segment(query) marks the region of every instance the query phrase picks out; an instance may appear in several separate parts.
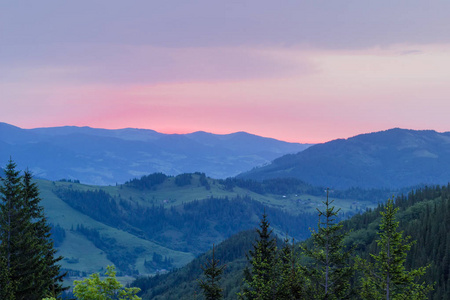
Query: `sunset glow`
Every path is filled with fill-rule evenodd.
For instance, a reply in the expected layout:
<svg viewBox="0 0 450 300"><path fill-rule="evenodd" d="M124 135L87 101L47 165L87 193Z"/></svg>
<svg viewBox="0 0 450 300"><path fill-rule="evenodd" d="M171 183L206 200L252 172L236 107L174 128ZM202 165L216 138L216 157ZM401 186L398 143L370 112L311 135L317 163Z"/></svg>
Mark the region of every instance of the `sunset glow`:
<svg viewBox="0 0 450 300"><path fill-rule="evenodd" d="M386 17L396 35L391 32L385 36L377 24L367 25L361 15L376 19L379 11L347 10L341 8L356 28L366 25L367 35L363 40L358 33L347 30L346 23L340 23L334 15L320 20L324 3L307 8L318 12L319 22L310 34L294 38L296 31L282 37L276 34L281 30L275 23L272 32L268 24L255 32L252 21L238 20L243 28L249 28L248 41L238 41L230 35L235 29L224 29L214 22L208 25L208 17L192 28L177 28L165 35L163 26L160 40L146 34L140 28L152 25L140 18L139 9L148 5L139 1L142 6L136 5L123 10L123 17L116 20L108 13L98 21L88 13L80 20L72 19L72 26L81 26L75 35L67 36L57 30L43 34L48 27L57 27L61 19L54 17L34 27L20 28L21 8L15 5L0 13L1 38L0 61L1 121L25 128L71 125L107 128L145 128L167 133L184 133L202 130L215 133L243 131L288 141L316 143L396 127L445 131L450 129L448 114L450 110L450 42L445 34L439 35L435 28L450 25L447 17L431 16L437 20L415 36L409 35L408 22L427 22L429 17L411 14L399 26L394 16ZM332 40L331 35L325 43L320 34L328 31L332 23L343 40L358 39L346 46ZM274 15L280 23L284 16L290 25L309 25L307 18L297 20L286 7L280 7L286 14ZM210 6L195 12L200 16L220 14L219 10ZM89 32L88 25L106 21L110 27ZM155 23L173 20L175 12L156 16ZM176 37L191 36L194 32L211 38L176 40ZM220 39L212 38L208 26L222 30ZM258 19L252 12L233 10L231 17L249 14ZM176 14L180 22L190 20L179 10ZM420 5L415 3L409 9L419 14ZM37 8L42 18L51 13ZM114 10L121 4L115 2L107 9ZM40 40L31 35L38 32L42 35ZM391 2L383 1L386 11ZM439 7L433 7L432 12L440 11ZM116 35L110 35L110 30L116 30Z"/></svg>

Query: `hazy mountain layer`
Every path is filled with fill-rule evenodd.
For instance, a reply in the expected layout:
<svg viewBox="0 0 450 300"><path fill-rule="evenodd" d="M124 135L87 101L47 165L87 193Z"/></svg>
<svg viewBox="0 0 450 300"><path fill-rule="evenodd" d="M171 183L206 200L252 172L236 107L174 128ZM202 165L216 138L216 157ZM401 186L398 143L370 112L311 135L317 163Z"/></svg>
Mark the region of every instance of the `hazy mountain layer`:
<svg viewBox="0 0 450 300"><path fill-rule="evenodd" d="M375 188L385 187L394 188L424 184L446 184L450 179L450 132L440 133L431 130L419 131L401 129L397 128L385 131L360 135L347 139L340 139L313 146L299 153L286 155L275 160L269 165L249 171L237 177L260 180L270 178L294 177L314 185L327 186L334 188L347 188L352 187Z"/></svg>
<svg viewBox="0 0 450 300"><path fill-rule="evenodd" d="M224 178L233 176L257 166L265 164L276 158L288 153L296 153L305 149L310 145L283 142L242 132L224 135L219 135L203 132L197 132L189 134L162 134L155 131L131 128L115 130L98 129L86 127L66 127L23 129L0 122L0 157L3 157L3 165L10 156L16 161L20 169L29 168L36 176L52 180L67 179L77 179L85 183L103 185L121 183L132 178L155 172L162 172L169 175L175 175L187 172L203 172L215 178Z"/></svg>

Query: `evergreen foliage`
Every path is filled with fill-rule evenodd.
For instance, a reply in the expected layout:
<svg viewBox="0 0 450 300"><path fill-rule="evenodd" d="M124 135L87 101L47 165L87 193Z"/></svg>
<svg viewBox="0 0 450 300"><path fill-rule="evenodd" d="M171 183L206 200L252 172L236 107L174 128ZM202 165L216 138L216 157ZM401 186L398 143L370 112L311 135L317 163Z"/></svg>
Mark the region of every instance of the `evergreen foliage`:
<svg viewBox="0 0 450 300"><path fill-rule="evenodd" d="M220 261L215 257L215 248L213 244L212 253L212 258L208 261L206 263L202 268L206 280L200 280L199 285L202 290L206 300L215 300L222 299L222 293L223 289L219 286L219 282L223 273L224 269L227 265L220 265Z"/></svg>
<svg viewBox="0 0 450 300"><path fill-rule="evenodd" d="M318 209L319 218L319 222L317 231L313 231L311 237L313 244L312 248L305 246L302 247L304 254L312 260L311 265L303 266L302 268L305 275L308 279L307 284L307 294L309 299L342 299L347 298L351 295L352 291L350 284L354 272L354 268L350 259L352 253L351 249L346 249L343 242L346 235L341 228L344 226L336 221L339 210L335 210L335 206L331 206L333 202L328 199L329 190L327 188L327 200L324 202L325 208L324 212Z"/></svg>
<svg viewBox="0 0 450 300"><path fill-rule="evenodd" d="M379 248L378 254L370 254L375 263L368 263L362 260L360 261L366 272L366 276L362 280L362 285L361 296L365 299L426 299L428 293L433 287L422 282L417 282L419 277L425 275L426 267L421 267L414 270L406 271L405 264L407 253L411 248L413 243L409 241L409 237L403 238L403 233L398 231L399 222L395 220L395 216L399 209L394 207L393 201L389 199L384 209L381 213L382 218L380 226L379 237L376 242Z"/></svg>
<svg viewBox="0 0 450 300"><path fill-rule="evenodd" d="M7 265L6 261L6 257L0 256L0 299L7 299L14 300L15 298L13 287L13 283L10 279L10 270Z"/></svg>
<svg viewBox="0 0 450 300"><path fill-rule="evenodd" d="M53 225L55 224L50 223L51 231L51 237L54 243L55 248L56 247L59 247L63 242L66 236L66 233L64 228L62 228L59 224Z"/></svg>
<svg viewBox="0 0 450 300"><path fill-rule="evenodd" d="M168 178L170 178L168 176L162 173L154 173L152 174L143 176L139 179L134 179L126 182L125 185L128 186L141 190L148 189L155 189L157 185L161 184L162 183Z"/></svg>
<svg viewBox="0 0 450 300"><path fill-rule="evenodd" d="M40 203L39 192L36 184L32 182L32 175L27 170L22 177L15 169L15 164L11 159L5 169L5 177L1 179L0 192L0 255L6 270L2 275L0 285L2 289L1 293L13 293L15 299L40 299L47 295L56 296L63 292L62 281L65 274L60 274L60 266L57 264L63 257L56 257L56 249L54 249L49 226Z"/></svg>
<svg viewBox="0 0 450 300"><path fill-rule="evenodd" d="M436 300L447 299L450 292L450 234L450 184L446 186L427 187L413 191L407 196L401 196L396 198L395 202L390 201L395 210L395 221L391 224L398 223L397 230L404 230L404 235L409 236L416 242L410 245L409 251L403 252L404 268L405 274L412 275L416 280L412 281L407 279L402 293L414 290L421 282L417 281L420 269L430 265L422 277L423 282L431 283L435 282L434 290L427 295L422 295L420 299L429 299ZM314 266L314 260L305 256L299 261L297 246L288 245L286 241L284 245L277 253L275 277L275 299L323 299L323 295L315 295L305 294L312 285L312 280L308 274L301 266L309 267ZM367 211L335 225L342 226L339 234L346 233L346 237L342 240L344 253L348 249L354 249L356 255L370 262L373 271L377 270L376 263L370 254L378 257L380 248L377 243L383 233L379 229L381 218L381 212L386 212L387 206L380 204L377 209ZM201 256L186 267L164 275L160 275L150 278L141 278L134 283L144 289L145 293L142 299L192 299L196 297L195 288L196 284L192 284L192 278L199 278L201 270L201 263L206 260L208 256ZM224 299L236 299L235 289L242 280L245 267L245 253L250 249L254 250L254 246L250 241L259 238L259 234L248 231L245 239L243 234L238 234L232 239L226 240L217 247L221 261L225 261L228 266L222 277L221 285L224 289ZM364 275L361 271L353 272L348 283L354 287L358 287L359 292L371 291L368 285L362 289L362 284L358 286ZM377 299L375 295L362 295L353 293L346 298L351 299ZM312 250L321 248L314 248L313 238L303 243ZM418 299L411 292L405 299ZM247 242L241 244L237 243L235 237ZM429 285L422 285L426 290ZM422 288L422 294L427 292ZM407 244L408 240L402 239ZM330 201L328 209L331 209Z"/></svg>
<svg viewBox="0 0 450 300"><path fill-rule="evenodd" d="M297 253L294 241L293 240L291 245L286 237L284 245L279 251L277 268L278 272L278 282L276 294L276 299L291 300L304 298L305 294L305 286L306 284L304 275L301 268L299 268L298 253Z"/></svg>
<svg viewBox="0 0 450 300"><path fill-rule="evenodd" d="M244 281L245 285L243 291L240 295L243 299L274 299L276 292L276 271L277 251L276 240L271 236L272 232L269 228L270 224L267 219L265 211L260 222L259 228L257 229L258 239L249 252L248 258L250 266L244 270Z"/></svg>

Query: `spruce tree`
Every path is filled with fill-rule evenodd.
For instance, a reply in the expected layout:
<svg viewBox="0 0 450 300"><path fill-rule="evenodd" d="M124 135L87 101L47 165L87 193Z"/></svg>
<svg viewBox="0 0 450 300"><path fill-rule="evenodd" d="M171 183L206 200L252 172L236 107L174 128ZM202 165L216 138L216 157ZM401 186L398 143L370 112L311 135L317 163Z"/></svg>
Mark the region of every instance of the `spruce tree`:
<svg viewBox="0 0 450 300"><path fill-rule="evenodd" d="M370 254L375 263L370 263L360 260L360 264L367 275L362 279L362 288L360 294L364 299L426 299L428 292L432 290L432 286L428 285L423 282L418 282L418 278L425 273L427 267L422 267L408 272L405 268L405 264L407 253L413 244L409 241L409 237L403 239L403 233L398 231L399 222L394 219L399 208L394 208L393 200L389 199L384 209L381 213L382 218L380 226L379 237L377 243L379 250L378 255Z"/></svg>
<svg viewBox="0 0 450 300"><path fill-rule="evenodd" d="M343 225L337 222L336 218L340 209L336 210L332 205L333 201L329 201L329 191L327 188L327 200L324 202L325 208L324 212L318 209L319 217L318 230L312 232L313 247L302 246L303 253L312 260L311 266L306 267L302 267L304 272L308 279L307 288L308 299L343 299L347 298L353 293L350 284L354 272L354 268L350 261L351 259L352 250L345 249L343 241L346 235L342 230Z"/></svg>
<svg viewBox="0 0 450 300"><path fill-rule="evenodd" d="M282 300L286 300L303 299L305 295L304 286L304 276L302 271L299 266L297 257L295 249L295 244L293 240L291 245L286 237L284 241L284 245L279 254L278 261L278 281L276 295L276 299Z"/></svg>
<svg viewBox="0 0 450 300"><path fill-rule="evenodd" d="M210 300L215 300L222 299L222 293L223 289L218 284L221 278L221 276L226 266L224 265L220 265L220 261L215 258L215 248L213 244L212 254L212 258L202 267L206 280L200 280L199 285L203 292L205 299Z"/></svg>
<svg viewBox="0 0 450 300"><path fill-rule="evenodd" d="M22 207L21 194L21 178L18 171L15 170L15 165L11 160L4 170L4 178L1 179L0 190L0 255L8 272L3 276L2 288L8 286L10 291L20 291L21 287L20 284L21 274L16 270L23 265L22 260L27 257L21 257L23 249L16 246L21 243L20 239L27 236L22 236L24 224L21 212Z"/></svg>
<svg viewBox="0 0 450 300"><path fill-rule="evenodd" d="M36 282L35 290L40 289L40 294L47 295L57 296L63 291L67 289L62 286L63 279L66 273L61 274L61 266L57 263L62 260L63 256L57 256L57 251L51 238L51 228L45 216L43 207L40 204L39 190L36 183L32 181L32 175L29 171L25 171L23 178L23 198L29 214L28 217L33 221L32 226L32 231L37 242L37 245L34 260L35 258L36 264L35 273L41 274Z"/></svg>
<svg viewBox="0 0 450 300"><path fill-rule="evenodd" d="M8 281L9 291L13 291L15 299L41 299L46 296L50 295L57 296L64 290L61 284L60 266L56 264L62 257L55 258L56 251L50 238L50 228L44 215L43 209L39 204L40 200L37 185L31 182L32 177L30 172L25 172L24 176L20 176L15 164L10 160L5 170L5 177L1 179L0 190L0 254L9 272L3 277ZM0 282L0 287L6 286L4 282Z"/></svg>
<svg viewBox="0 0 450 300"><path fill-rule="evenodd" d="M257 231L259 238L253 246L253 250L250 250L247 258L250 264L250 269L248 266L244 271L244 285L243 292L237 295L241 298L246 299L259 299L263 300L268 299L275 299L276 289L276 269L275 271L277 256L276 240L271 236L272 232L269 228L270 224L267 219L267 215L264 213L260 223L260 227Z"/></svg>

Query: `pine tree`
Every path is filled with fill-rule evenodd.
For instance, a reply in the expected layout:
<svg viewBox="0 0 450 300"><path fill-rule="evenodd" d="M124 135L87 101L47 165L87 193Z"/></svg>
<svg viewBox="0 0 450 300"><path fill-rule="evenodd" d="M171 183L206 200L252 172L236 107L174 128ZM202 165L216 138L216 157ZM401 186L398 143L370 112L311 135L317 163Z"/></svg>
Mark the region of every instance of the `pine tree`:
<svg viewBox="0 0 450 300"><path fill-rule="evenodd" d="M24 176L20 176L15 164L10 160L5 170L5 178L1 178L0 193L0 254L9 272L3 277L8 281L9 291L13 291L15 299L40 299L48 295L58 295L64 290L61 285L62 277L59 273L61 267L55 263L62 258L53 258L56 251L50 238L50 228L43 213L43 209L39 204L40 200L37 185L31 182L32 177L30 172L25 172ZM4 282L0 282L0 287L6 286Z"/></svg>
<svg viewBox="0 0 450 300"><path fill-rule="evenodd" d="M332 205L333 201L328 201L329 191L327 188L327 199L325 203L325 212L318 209L319 217L318 230L312 232L313 247L302 246L303 253L312 260L312 265L308 267L303 266L303 271L308 278L307 291L309 299L342 299L348 297L353 293L350 284L354 272L354 268L350 262L352 251L344 249L343 241L346 235L342 230L343 225L335 222L340 209L336 210Z"/></svg>
<svg viewBox="0 0 450 300"><path fill-rule="evenodd" d="M212 259L206 262L205 266L202 266L202 269L207 280L200 280L199 285L203 292L205 299L209 300L213 300L222 299L222 293L223 289L218 284L220 280L224 270L226 266L224 265L220 265L220 261L215 258L215 248L213 244L212 255Z"/></svg>
<svg viewBox="0 0 450 300"><path fill-rule="evenodd" d="M245 299L259 299L263 300L268 299L274 299L276 291L276 281L275 270L277 255L276 241L271 236L272 232L269 228L270 224L267 219L267 215L264 213L260 223L260 227L257 231L259 238L253 246L253 250L249 251L248 259L251 267L244 270L244 283L245 285L242 293L238 294L239 297Z"/></svg>
<svg viewBox="0 0 450 300"><path fill-rule="evenodd" d="M385 207L385 210L381 212L382 219L380 225L379 238L377 242L379 249L378 255L371 254L372 259L375 260L373 264L360 260L360 265L365 271L366 275L362 280L362 288L360 294L364 299L426 299L428 293L432 290L432 286L417 282L419 277L425 274L426 267L422 267L415 270L406 271L405 266L406 256L412 245L409 241L409 237L403 238L402 232L397 232L399 222L394 219L399 208L394 208L393 200L389 199Z"/></svg>

